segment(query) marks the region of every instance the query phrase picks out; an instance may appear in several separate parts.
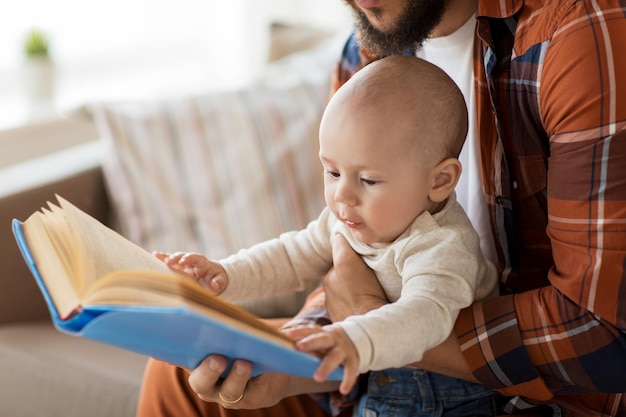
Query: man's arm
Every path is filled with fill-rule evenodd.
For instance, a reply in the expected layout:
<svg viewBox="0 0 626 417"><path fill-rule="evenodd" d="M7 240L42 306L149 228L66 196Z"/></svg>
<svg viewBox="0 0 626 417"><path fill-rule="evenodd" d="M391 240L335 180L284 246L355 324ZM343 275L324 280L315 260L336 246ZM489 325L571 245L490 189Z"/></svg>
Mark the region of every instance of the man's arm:
<svg viewBox="0 0 626 417"><path fill-rule="evenodd" d="M626 392L626 379L618 376L626 371L626 310L622 307L626 302L626 241L623 237L626 220L626 178L621 172L626 156L626 85L618 74L626 73L626 58L618 51L626 38L626 22L619 1L607 1L600 4L583 1L557 7L546 17L546 8L540 13L522 13L518 25L518 39L509 79L487 84L482 78L477 86L478 97L489 97L488 85L497 85L500 99L494 112L501 117L507 161L484 159L485 163L493 162L498 176L498 162L509 163L513 198L518 210L505 219L517 226L515 238L503 243L511 245L511 269L532 271L542 260L529 257L515 265L520 251L515 251L515 244L530 252L534 233L536 247L547 247L544 237L547 230L553 265L549 273L535 272L534 277L550 283L542 288L482 301L462 312L457 321L456 332L462 350L475 376L482 382L507 394L545 400L567 393ZM535 169L514 171L517 164L527 163L535 157ZM528 218L533 205L545 205L547 212ZM536 149L538 139L550 146L540 154ZM485 107L485 118L492 117L491 108ZM606 408L614 400L605 398ZM486 178L494 182L502 178ZM548 20L552 26L546 30Z"/></svg>

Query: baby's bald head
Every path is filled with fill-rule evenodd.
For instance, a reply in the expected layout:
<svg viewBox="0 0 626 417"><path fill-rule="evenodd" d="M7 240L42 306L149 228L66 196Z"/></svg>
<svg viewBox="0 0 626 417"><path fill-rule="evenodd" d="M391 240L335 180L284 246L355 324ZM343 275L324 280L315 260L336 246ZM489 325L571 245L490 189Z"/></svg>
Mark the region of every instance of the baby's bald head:
<svg viewBox="0 0 626 417"><path fill-rule="evenodd" d="M444 71L434 65L416 57L398 56L391 56L371 63L358 72L343 86L336 92L328 106L327 113L335 106L350 106L353 112L366 112L370 116L365 119L367 123L384 123L389 134L387 138L381 138L381 145L394 138L405 139L412 149L417 149L420 155L433 159L435 163L450 157L458 157L467 133L468 125L466 104L460 90Z"/></svg>

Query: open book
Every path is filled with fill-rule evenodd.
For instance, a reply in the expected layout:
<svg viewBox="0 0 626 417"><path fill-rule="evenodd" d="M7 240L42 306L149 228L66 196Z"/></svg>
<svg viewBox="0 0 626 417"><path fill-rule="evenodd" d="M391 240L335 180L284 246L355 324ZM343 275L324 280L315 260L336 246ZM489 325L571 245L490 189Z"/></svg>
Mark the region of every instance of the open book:
<svg viewBox="0 0 626 417"><path fill-rule="evenodd" d="M317 368L320 359L295 349L293 342L276 329L242 308L217 296L188 277L171 270L150 253L136 245L57 195L59 205L48 203L48 207L34 213L26 221L13 220L13 229L16 240L25 260L40 288L47 304L55 327L65 333L99 341L193 369L207 354L220 354L232 359L241 357L254 363L254 373L275 372L310 377ZM330 379L341 379L341 371L336 371Z"/></svg>

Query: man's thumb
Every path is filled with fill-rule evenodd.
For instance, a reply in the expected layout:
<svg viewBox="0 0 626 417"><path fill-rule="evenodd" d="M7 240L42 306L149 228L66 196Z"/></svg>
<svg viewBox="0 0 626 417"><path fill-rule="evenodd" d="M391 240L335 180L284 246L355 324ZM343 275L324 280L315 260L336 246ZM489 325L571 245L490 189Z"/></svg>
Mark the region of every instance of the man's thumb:
<svg viewBox="0 0 626 417"><path fill-rule="evenodd" d="M332 245L332 251L333 263L335 267L346 261L352 257L357 256L344 236L340 234L336 234L333 238L331 243Z"/></svg>

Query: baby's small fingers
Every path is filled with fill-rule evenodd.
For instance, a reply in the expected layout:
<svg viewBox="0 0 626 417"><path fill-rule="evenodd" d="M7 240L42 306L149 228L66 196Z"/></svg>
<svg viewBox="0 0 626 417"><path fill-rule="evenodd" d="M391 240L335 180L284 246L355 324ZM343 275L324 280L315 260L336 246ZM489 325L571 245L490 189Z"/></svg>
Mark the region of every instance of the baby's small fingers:
<svg viewBox="0 0 626 417"><path fill-rule="evenodd" d="M157 251L153 251L152 253L154 257L155 257L161 261L165 262L165 260L168 256L168 253Z"/></svg>
<svg viewBox="0 0 626 417"><path fill-rule="evenodd" d="M168 265L178 264L180 260L184 255L184 253L182 252L177 252L173 253L166 254L167 256L165 257L164 262Z"/></svg>
<svg viewBox="0 0 626 417"><path fill-rule="evenodd" d="M180 252L173 253L161 252L153 252L153 255L166 264L166 265L171 266L177 266L180 260L184 255L184 253Z"/></svg>
<svg viewBox="0 0 626 417"><path fill-rule="evenodd" d="M324 356L319 366L314 375L314 379L319 382L323 382L327 379L331 372L341 365L345 361L345 356L344 352L340 349L336 347L327 352Z"/></svg>
<svg viewBox="0 0 626 417"><path fill-rule="evenodd" d="M202 262L206 259L203 255L196 253L184 253L180 258L178 262L181 264L188 266L193 266L198 264Z"/></svg>
<svg viewBox="0 0 626 417"><path fill-rule="evenodd" d="M316 333L318 333L321 331L320 327L314 326L300 325L283 330L285 334L294 340L299 340Z"/></svg>
<svg viewBox="0 0 626 417"><path fill-rule="evenodd" d="M296 345L298 349L308 352L318 351L323 352L332 348L336 346L336 342L330 334L322 331L323 332L317 332L309 335L296 342Z"/></svg>
<svg viewBox="0 0 626 417"><path fill-rule="evenodd" d="M348 395L356 383L359 374L358 373L357 363L353 363L349 358L343 363L344 371L344 375L341 383L339 389L340 393L344 395Z"/></svg>

